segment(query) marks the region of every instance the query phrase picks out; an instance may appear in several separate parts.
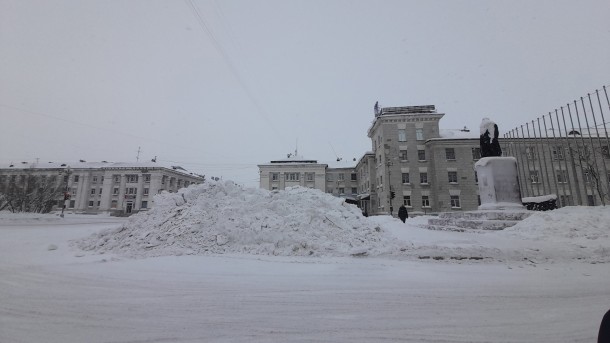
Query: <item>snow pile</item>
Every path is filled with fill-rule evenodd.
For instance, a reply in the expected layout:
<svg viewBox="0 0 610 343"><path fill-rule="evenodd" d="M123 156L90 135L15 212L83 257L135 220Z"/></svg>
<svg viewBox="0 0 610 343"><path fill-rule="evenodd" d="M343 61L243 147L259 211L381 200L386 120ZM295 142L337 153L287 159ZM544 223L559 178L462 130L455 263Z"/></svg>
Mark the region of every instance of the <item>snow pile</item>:
<svg viewBox="0 0 610 343"><path fill-rule="evenodd" d="M553 259L574 259L592 262L610 262L610 212L605 206L587 207L580 206L576 207L571 206L547 212L537 212L514 226L499 232L499 236L510 237L517 237L533 243L537 247L538 254Z"/></svg>
<svg viewBox="0 0 610 343"><path fill-rule="evenodd" d="M135 215L118 229L106 230L77 242L78 246L85 250L116 253L133 257L193 254L239 253L288 256L342 256L375 255L385 253L393 246L392 237L374 223L365 218L356 206L345 203L343 199L316 190L300 187L289 188L284 191L268 191L261 189L243 188L230 181L224 182L211 181L200 185L194 185L177 193L164 193L155 197L155 207L149 211Z"/></svg>

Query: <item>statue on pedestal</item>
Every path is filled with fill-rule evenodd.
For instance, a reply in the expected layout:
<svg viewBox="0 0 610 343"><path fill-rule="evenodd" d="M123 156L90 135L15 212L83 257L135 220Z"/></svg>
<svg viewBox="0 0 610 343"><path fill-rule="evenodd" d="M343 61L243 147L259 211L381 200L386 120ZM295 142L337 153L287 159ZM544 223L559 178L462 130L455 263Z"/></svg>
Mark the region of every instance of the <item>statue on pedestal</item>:
<svg viewBox="0 0 610 343"><path fill-rule="evenodd" d="M498 140L499 136L499 132L498 127L495 123L488 118L483 118L480 127L480 143L481 157L502 156L502 151ZM491 136L491 132L493 129L493 139Z"/></svg>

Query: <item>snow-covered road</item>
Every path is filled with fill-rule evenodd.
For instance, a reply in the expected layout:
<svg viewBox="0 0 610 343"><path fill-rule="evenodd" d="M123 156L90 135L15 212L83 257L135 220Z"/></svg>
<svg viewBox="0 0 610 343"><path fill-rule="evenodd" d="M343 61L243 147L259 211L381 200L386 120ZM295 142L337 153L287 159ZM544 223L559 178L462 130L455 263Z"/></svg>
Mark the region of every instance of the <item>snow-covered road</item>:
<svg viewBox="0 0 610 343"><path fill-rule="evenodd" d="M3 221L0 225L0 342L378 342L594 342L601 318L610 306L610 265L569 262L548 264L418 261L381 258L321 258L236 255L204 256L171 256L141 259L127 259L111 255L83 254L69 245L68 241L121 223L119 219L75 217L57 221Z"/></svg>

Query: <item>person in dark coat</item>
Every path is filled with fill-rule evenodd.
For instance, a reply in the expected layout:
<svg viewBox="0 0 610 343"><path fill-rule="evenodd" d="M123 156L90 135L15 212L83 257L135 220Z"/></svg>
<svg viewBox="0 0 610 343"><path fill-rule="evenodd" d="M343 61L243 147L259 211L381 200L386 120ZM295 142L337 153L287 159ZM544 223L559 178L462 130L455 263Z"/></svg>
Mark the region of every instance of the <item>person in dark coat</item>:
<svg viewBox="0 0 610 343"><path fill-rule="evenodd" d="M408 212L405 206L403 205L401 205L398 212L398 216L403 222L404 223L408 217Z"/></svg>

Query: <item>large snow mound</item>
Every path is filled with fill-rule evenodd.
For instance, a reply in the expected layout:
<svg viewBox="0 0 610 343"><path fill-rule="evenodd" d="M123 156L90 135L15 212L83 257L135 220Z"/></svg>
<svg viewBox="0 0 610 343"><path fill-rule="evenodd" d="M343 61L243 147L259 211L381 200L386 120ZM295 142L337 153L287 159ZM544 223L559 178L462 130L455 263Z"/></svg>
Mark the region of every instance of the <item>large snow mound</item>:
<svg viewBox="0 0 610 343"><path fill-rule="evenodd" d="M76 242L81 249L99 252L109 252L132 257L145 257L171 255L237 253L288 256L341 256L378 255L389 251L394 245L394 238L376 224L364 217L356 206L346 203L341 199L317 190L301 187L288 188L282 191L269 191L261 189L243 188L230 181L224 182L211 181L198 185L193 185L176 193L165 193L156 196L154 209L133 216L118 229L106 230Z"/></svg>

